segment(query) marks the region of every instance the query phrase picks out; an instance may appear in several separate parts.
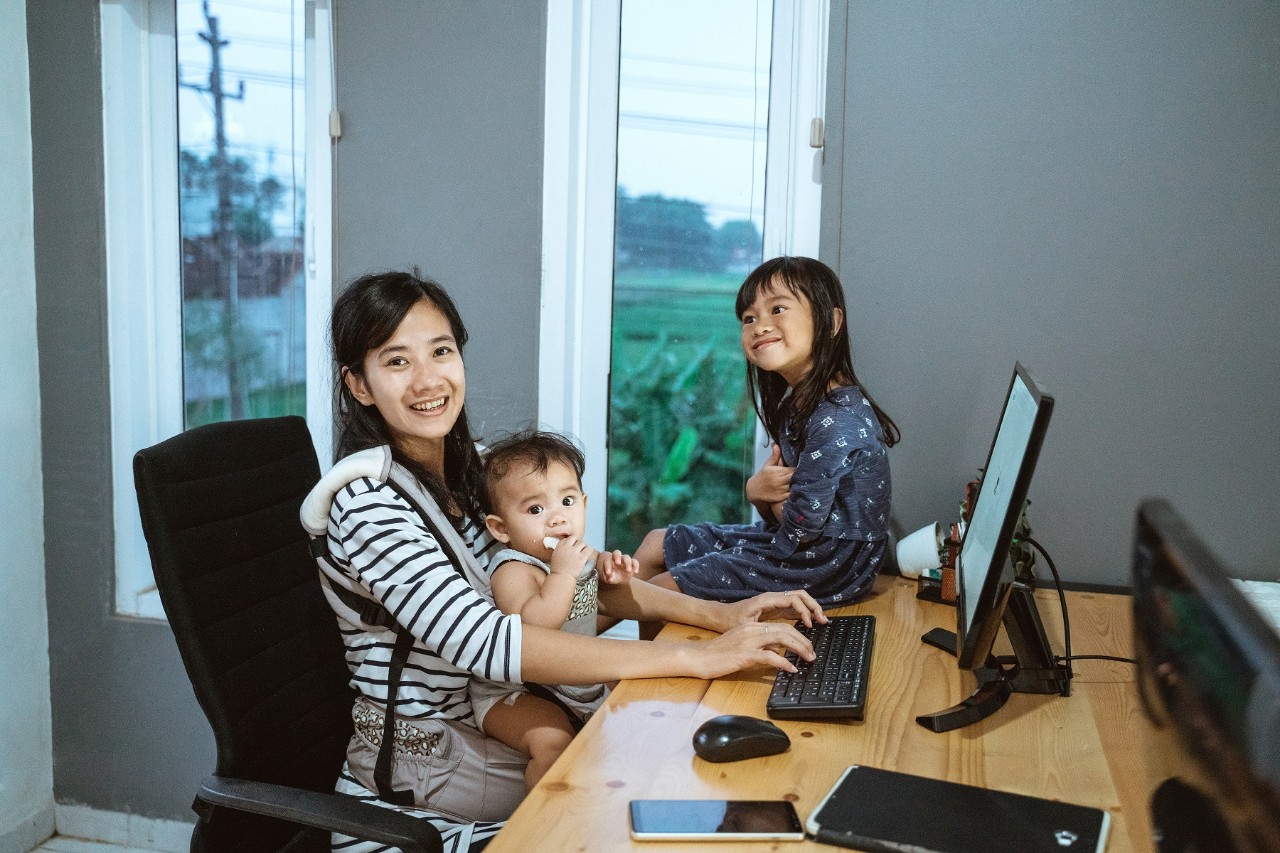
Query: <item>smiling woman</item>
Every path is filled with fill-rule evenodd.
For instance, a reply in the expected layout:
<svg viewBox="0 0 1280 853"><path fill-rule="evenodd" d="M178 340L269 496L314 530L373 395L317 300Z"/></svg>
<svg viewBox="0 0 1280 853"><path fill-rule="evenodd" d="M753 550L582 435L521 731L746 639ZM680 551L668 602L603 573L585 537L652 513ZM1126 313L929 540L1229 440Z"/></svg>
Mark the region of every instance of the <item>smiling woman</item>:
<svg viewBox="0 0 1280 853"><path fill-rule="evenodd" d="M524 796L530 747L520 740L510 746L482 732L471 688L474 682L503 682L506 693L518 692L522 684L594 685L626 678L661 676L713 677L753 666L795 669L780 653L790 649L811 660L811 646L790 624L762 633L757 624L764 619L823 621L819 607L806 593L773 593L730 605L701 601L645 583L619 583L609 598L611 613L621 618L677 621L725 633L708 642L650 644L570 634L497 609L488 588L488 567L496 547L481 513L482 467L467 421L463 353L468 334L449 295L437 284L404 272L369 275L352 282L335 302L332 319L339 460L303 504L304 525L328 547L318 560L322 585L345 642L357 698L352 712L356 730L337 789L366 800L392 803L438 825L449 850L470 850L491 836ZM557 547L552 563L570 561L577 539ZM349 852L365 853L379 848L338 839Z"/></svg>

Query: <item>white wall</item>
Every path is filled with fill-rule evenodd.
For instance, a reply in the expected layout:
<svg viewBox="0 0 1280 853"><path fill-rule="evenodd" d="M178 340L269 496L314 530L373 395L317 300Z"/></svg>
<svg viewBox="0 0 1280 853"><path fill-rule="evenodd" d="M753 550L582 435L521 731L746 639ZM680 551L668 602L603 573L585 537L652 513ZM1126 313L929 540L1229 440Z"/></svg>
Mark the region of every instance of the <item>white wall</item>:
<svg viewBox="0 0 1280 853"><path fill-rule="evenodd" d="M25 3L0 3L0 66L16 77L0 89L0 147L6 161L0 172L0 318L0 364L5 365L4 382L0 383L0 515L0 617L5 625L5 651L0 656L0 681L5 695L0 704L0 853L26 851L52 833L53 821L52 747L47 620L43 544L43 487L41 469L30 121Z"/></svg>

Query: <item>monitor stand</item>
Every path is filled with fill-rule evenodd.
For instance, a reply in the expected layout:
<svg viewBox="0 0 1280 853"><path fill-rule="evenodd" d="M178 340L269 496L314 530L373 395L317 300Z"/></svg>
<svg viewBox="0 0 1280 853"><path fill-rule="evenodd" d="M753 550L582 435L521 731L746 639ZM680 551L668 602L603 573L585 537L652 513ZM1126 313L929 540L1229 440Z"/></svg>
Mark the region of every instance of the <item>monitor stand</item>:
<svg viewBox="0 0 1280 853"><path fill-rule="evenodd" d="M1001 621L1013 647L1013 657L988 655L983 666L974 671L979 685L972 695L959 704L941 711L915 717L919 724L935 732L944 732L969 725L989 716L1001 708L1012 693L1070 695L1071 670L1065 665L1057 662L1048 641L1031 588L1015 581ZM922 636L922 641L956 656L956 634L944 629L935 629Z"/></svg>

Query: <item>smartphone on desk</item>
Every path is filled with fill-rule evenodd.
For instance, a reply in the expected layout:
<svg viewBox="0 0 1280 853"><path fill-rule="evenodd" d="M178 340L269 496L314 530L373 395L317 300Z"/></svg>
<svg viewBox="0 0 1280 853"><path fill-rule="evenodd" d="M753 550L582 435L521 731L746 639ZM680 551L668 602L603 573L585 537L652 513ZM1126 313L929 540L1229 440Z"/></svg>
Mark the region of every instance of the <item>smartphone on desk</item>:
<svg viewBox="0 0 1280 853"><path fill-rule="evenodd" d="M792 803L781 800L656 800L634 800L630 802L631 837L636 840L709 840L718 841L741 840L803 840L804 828Z"/></svg>

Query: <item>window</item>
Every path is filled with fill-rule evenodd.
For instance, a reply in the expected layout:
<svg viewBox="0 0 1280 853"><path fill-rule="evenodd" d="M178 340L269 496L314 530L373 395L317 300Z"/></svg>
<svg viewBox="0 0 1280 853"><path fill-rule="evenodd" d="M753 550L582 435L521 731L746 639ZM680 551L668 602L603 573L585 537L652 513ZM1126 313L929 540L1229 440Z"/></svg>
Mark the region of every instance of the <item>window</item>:
<svg viewBox="0 0 1280 853"><path fill-rule="evenodd" d="M764 450L753 423L732 307L738 284L762 255L817 254L821 151L810 147L812 123L823 115L827 3L795 0L687 4L608 0L554 0L549 4L544 192L544 265L539 420L580 437L587 452L586 491L609 499L590 502L589 529L604 532L607 503L609 547L633 548L646 530L679 519L746 521L742 487ZM612 368L598 344L600 328L611 328ZM724 485L710 495L707 482Z"/></svg>
<svg viewBox="0 0 1280 853"><path fill-rule="evenodd" d="M117 580L115 606L118 613L163 618L138 517L132 477L132 453L185 429L212 421L293 413L308 415L317 445L327 457L329 400L322 328L331 290L328 231L329 115L328 3L275 0L107 0L101 4L110 371Z"/></svg>

